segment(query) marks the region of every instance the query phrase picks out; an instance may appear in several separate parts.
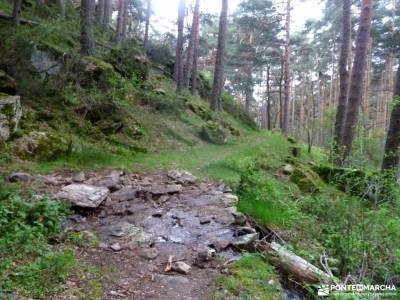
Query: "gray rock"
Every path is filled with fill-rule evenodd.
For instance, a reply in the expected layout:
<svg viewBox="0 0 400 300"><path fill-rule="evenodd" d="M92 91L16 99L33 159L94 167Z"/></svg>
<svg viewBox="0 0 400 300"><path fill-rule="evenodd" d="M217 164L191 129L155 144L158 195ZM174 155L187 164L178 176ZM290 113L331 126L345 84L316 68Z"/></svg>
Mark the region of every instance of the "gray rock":
<svg viewBox="0 0 400 300"><path fill-rule="evenodd" d="M63 63L55 58L51 53L37 49L36 48L32 51L31 58L31 63L36 70L42 77L44 80L47 76L51 75L54 75L58 73L59 73L63 66Z"/></svg>
<svg viewBox="0 0 400 300"><path fill-rule="evenodd" d="M221 196L221 201L225 207L236 206L238 202L238 198L237 196L230 193L226 193L222 195Z"/></svg>
<svg viewBox="0 0 400 300"><path fill-rule="evenodd" d="M85 181L86 179L85 173L84 172L80 172L76 174L72 177L72 181L77 183L81 183Z"/></svg>
<svg viewBox="0 0 400 300"><path fill-rule="evenodd" d="M176 184L174 185L152 185L154 186L143 187L143 191L151 193L152 195L159 196L167 194L171 194L178 193L182 191L182 185Z"/></svg>
<svg viewBox="0 0 400 300"><path fill-rule="evenodd" d="M19 123L22 116L22 110L20 100L20 96L0 96L0 141L7 141L13 133L15 133L18 128Z"/></svg>
<svg viewBox="0 0 400 300"><path fill-rule="evenodd" d="M289 175L291 175L294 171L295 170L294 166L290 164L286 164L283 169L283 173Z"/></svg>
<svg viewBox="0 0 400 300"><path fill-rule="evenodd" d="M181 171L173 170L168 172L168 177L169 177L178 183L183 184L194 184L197 178L190 173L186 171Z"/></svg>
<svg viewBox="0 0 400 300"><path fill-rule="evenodd" d="M236 233L238 236L250 234L256 233L256 230L254 228L246 226L240 226L242 227L237 227L236 229Z"/></svg>
<svg viewBox="0 0 400 300"><path fill-rule="evenodd" d="M182 261L177 261L179 262L174 262L172 265L172 270L181 274L187 275L189 272L191 268L191 266Z"/></svg>
<svg viewBox="0 0 400 300"><path fill-rule="evenodd" d="M205 217L204 217L200 219L200 224L203 225L211 223L211 218Z"/></svg>
<svg viewBox="0 0 400 300"><path fill-rule="evenodd" d="M18 172L11 174L8 178L8 180L11 182L27 182L31 181L32 177L30 174L22 172Z"/></svg>
<svg viewBox="0 0 400 300"><path fill-rule="evenodd" d="M137 197L138 189L139 188L129 187L123 187L123 188L111 194L111 198L112 200L121 202L126 201L132 200L136 198Z"/></svg>
<svg viewBox="0 0 400 300"><path fill-rule="evenodd" d="M154 243L154 239L152 235L144 231L144 229L136 226L127 222L121 222L112 227L111 231L111 235L115 237L123 238L126 240L126 244L131 250L136 249L141 247L150 245Z"/></svg>
<svg viewBox="0 0 400 300"><path fill-rule="evenodd" d="M259 234L257 233L252 233L250 234L242 235L238 237L231 242L231 244L234 248L244 250L248 250L252 248L253 247L253 243L259 238Z"/></svg>
<svg viewBox="0 0 400 300"><path fill-rule="evenodd" d="M56 198L69 201L73 205L81 207L94 208L98 207L109 195L109 190L103 187L99 187L82 184L72 184L65 187L57 194L56 193Z"/></svg>
<svg viewBox="0 0 400 300"><path fill-rule="evenodd" d="M118 242L113 244L109 247L112 249L112 250L117 252L122 250L122 247L121 246Z"/></svg>
<svg viewBox="0 0 400 300"><path fill-rule="evenodd" d="M151 248L144 248L140 249L139 254L142 257L149 260L153 260L158 257L159 253L158 249L154 247L149 247Z"/></svg>
<svg viewBox="0 0 400 300"><path fill-rule="evenodd" d="M235 220L234 223L234 225L244 226L246 224L247 218L243 213L239 212L233 212L232 214Z"/></svg>
<svg viewBox="0 0 400 300"><path fill-rule="evenodd" d="M157 274L155 278L158 281L165 285L170 286L176 286L178 287L189 283L190 281L189 279L183 276L176 275L176 276L165 275Z"/></svg>
<svg viewBox="0 0 400 300"><path fill-rule="evenodd" d="M93 180L92 183L95 186L101 187L105 187L109 189L111 191L115 191L119 190L122 186L121 187L122 182L122 178L118 177L108 177L98 180Z"/></svg>

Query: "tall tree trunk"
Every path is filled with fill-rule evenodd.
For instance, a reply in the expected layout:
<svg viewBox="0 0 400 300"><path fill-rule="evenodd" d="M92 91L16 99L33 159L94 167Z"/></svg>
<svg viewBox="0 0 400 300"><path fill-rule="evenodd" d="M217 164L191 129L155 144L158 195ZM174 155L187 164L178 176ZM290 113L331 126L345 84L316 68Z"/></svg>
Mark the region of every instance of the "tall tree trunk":
<svg viewBox="0 0 400 300"><path fill-rule="evenodd" d="M192 69L193 57L193 46L194 40L193 29L193 25L192 23L192 28L191 30L189 43L186 54L186 61L184 65L183 76L183 84L185 88L189 88L190 80L190 74Z"/></svg>
<svg viewBox="0 0 400 300"><path fill-rule="evenodd" d="M176 82L177 86L177 90L180 91L183 87L183 46L184 42L183 35L184 24L185 10L185 0L180 0L178 10L178 34L176 48L176 58L174 70L174 78Z"/></svg>
<svg viewBox="0 0 400 300"><path fill-rule="evenodd" d="M99 0L96 7L96 20L99 25L103 24L104 16L105 0Z"/></svg>
<svg viewBox="0 0 400 300"><path fill-rule="evenodd" d="M370 37L371 25L373 10L373 0L363 0L361 9L359 29L358 29L354 61L352 71L351 80L351 84L349 92L349 96L344 127L343 128L342 144L344 148L342 160L345 160L348 156L350 152L355 133L355 128L357 124L360 106L362 98L362 85L365 74L366 63L368 47L368 42Z"/></svg>
<svg viewBox="0 0 400 300"><path fill-rule="evenodd" d="M125 13L124 10L126 6L125 3L128 0L119 0L118 3L118 8L117 23L116 30L115 41L117 45L120 45L123 40L123 31L124 17Z"/></svg>
<svg viewBox="0 0 400 300"><path fill-rule="evenodd" d="M286 33L286 40L284 60L284 101L283 124L283 132L287 135L289 132L289 124L290 102L290 53L291 49L290 40L290 30L291 4L290 6L291 1L287 0L287 7L285 27Z"/></svg>
<svg viewBox="0 0 400 300"><path fill-rule="evenodd" d="M382 170L389 170L398 168L400 161L399 149L400 145L400 59L399 62L399 66L397 71L395 87L394 96L394 103L393 108L391 114L390 121L385 147L385 152L382 165Z"/></svg>
<svg viewBox="0 0 400 300"><path fill-rule="evenodd" d="M279 126L283 131L283 122L284 106L282 96L282 86L284 75L284 60L282 57L281 62L281 70L279 80Z"/></svg>
<svg viewBox="0 0 400 300"><path fill-rule="evenodd" d="M339 66L340 86L336 117L335 123L334 138L334 150L335 154L338 154L338 150L340 149L341 145L343 130L345 119L347 101L348 97L349 85L349 72L348 67L349 53L351 45L351 0L343 0L343 9L342 32L342 40L340 57L339 62ZM333 80L333 73L332 75L332 82Z"/></svg>
<svg viewBox="0 0 400 300"><path fill-rule="evenodd" d="M222 108L221 103L221 97L224 84L225 45L225 40L227 21L228 4L228 0L222 0L222 7L220 17L219 26L218 41L216 62L214 72L214 77L212 90L211 109L215 111L221 111Z"/></svg>
<svg viewBox="0 0 400 300"><path fill-rule="evenodd" d="M94 55L94 38L93 31L95 0L82 0L80 15L81 21L81 26L80 49L80 53L83 55Z"/></svg>
<svg viewBox="0 0 400 300"><path fill-rule="evenodd" d="M267 101L266 105L267 123L267 129L269 130L273 129L271 127L271 108L270 89L270 66L268 63L267 67L266 82L266 101Z"/></svg>
<svg viewBox="0 0 400 300"><path fill-rule="evenodd" d="M192 95L196 95L197 85L198 61L199 39L199 24L200 4L200 0L196 0L194 11L193 22L192 26L193 46L193 60L192 64L191 81L191 91Z"/></svg>
<svg viewBox="0 0 400 300"><path fill-rule="evenodd" d="M145 25L144 43L144 49L145 53L147 53L148 47L149 31L149 27L152 7L151 2L151 0L147 0L146 18Z"/></svg>
<svg viewBox="0 0 400 300"><path fill-rule="evenodd" d="M129 0L124 0L124 6L123 10L122 25L121 40L122 42L125 41L127 32L128 17L129 5Z"/></svg>
<svg viewBox="0 0 400 300"><path fill-rule="evenodd" d="M245 69L245 72L247 76L247 81L245 87L245 108L247 113L250 114L251 112L251 108L253 101L253 86L252 71L251 66L247 66Z"/></svg>
<svg viewBox="0 0 400 300"><path fill-rule="evenodd" d="M65 1L63 0L57 0L57 4L59 8L60 12L60 15L63 16L65 15Z"/></svg>
<svg viewBox="0 0 400 300"><path fill-rule="evenodd" d="M112 9L111 0L103 0L104 2L104 14L102 23L103 27L103 31L104 30L107 32L109 28L110 19L112 14Z"/></svg>
<svg viewBox="0 0 400 300"><path fill-rule="evenodd" d="M20 16L21 10L22 0L14 0L13 15L13 19L14 23L18 26L20 23Z"/></svg>

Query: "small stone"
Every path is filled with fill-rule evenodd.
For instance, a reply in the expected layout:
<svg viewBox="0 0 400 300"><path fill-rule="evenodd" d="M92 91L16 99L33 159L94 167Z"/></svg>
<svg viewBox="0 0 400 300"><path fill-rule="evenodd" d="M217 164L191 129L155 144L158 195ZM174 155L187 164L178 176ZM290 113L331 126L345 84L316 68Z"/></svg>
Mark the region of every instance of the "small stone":
<svg viewBox="0 0 400 300"><path fill-rule="evenodd" d="M161 211L160 213L159 211L154 213L153 212L152 217L157 218L162 218L163 215Z"/></svg>
<svg viewBox="0 0 400 300"><path fill-rule="evenodd" d="M17 182L29 182L32 178L32 176L30 174L22 172L17 172L12 174L8 177L8 179L9 181L14 183Z"/></svg>
<svg viewBox="0 0 400 300"><path fill-rule="evenodd" d="M253 234L249 234L243 235L238 237L233 241L231 243L233 247L239 249L248 250L252 248L254 242L259 238L259 234L257 233L251 233Z"/></svg>
<svg viewBox="0 0 400 300"><path fill-rule="evenodd" d="M99 248L104 250L109 248L109 245L103 242L99 243L99 247L98 245Z"/></svg>
<svg viewBox="0 0 400 300"><path fill-rule="evenodd" d="M174 185L153 185L142 189L146 192L148 192L153 195L158 196L162 195L178 193L182 191L182 185L176 184Z"/></svg>
<svg viewBox="0 0 400 300"><path fill-rule="evenodd" d="M239 212L233 212L232 214L235 220L234 223L234 225L244 226L246 224L247 218L243 213Z"/></svg>
<svg viewBox="0 0 400 300"><path fill-rule="evenodd" d="M118 242L113 244L109 247L114 251L117 252L122 250L122 247L121 246Z"/></svg>
<svg viewBox="0 0 400 300"><path fill-rule="evenodd" d="M179 262L174 262L172 265L172 270L181 274L187 275L189 272L191 268L191 266L181 261L177 261Z"/></svg>
<svg viewBox="0 0 400 300"><path fill-rule="evenodd" d="M236 228L236 232L237 236L239 236L243 235L256 233L256 230L254 228L246 226L243 226Z"/></svg>
<svg viewBox="0 0 400 300"><path fill-rule="evenodd" d="M209 218L203 218L201 219L200 220L200 224L202 225L211 223L211 219Z"/></svg>
<svg viewBox="0 0 400 300"><path fill-rule="evenodd" d="M130 187L125 187L111 194L111 196L112 200L121 202L126 201L134 200L137 196L138 190L138 188Z"/></svg>
<svg viewBox="0 0 400 300"><path fill-rule="evenodd" d="M149 260L153 260L158 257L159 253L158 249L154 247L149 247L151 248L144 248L139 251L139 255L144 258Z"/></svg>
<svg viewBox="0 0 400 300"><path fill-rule="evenodd" d="M192 174L186 171L181 171L173 170L168 172L168 177L169 177L174 180L178 183L183 184L194 184L196 181L196 177L192 175Z"/></svg>
<svg viewBox="0 0 400 300"><path fill-rule="evenodd" d="M77 183L81 183L85 181L86 179L85 173L84 172L80 172L76 174L72 177L72 181Z"/></svg>
<svg viewBox="0 0 400 300"><path fill-rule="evenodd" d="M226 193L222 195L221 200L225 207L236 206L238 202L238 198L237 196L230 193Z"/></svg>
<svg viewBox="0 0 400 300"><path fill-rule="evenodd" d="M289 175L290 175L294 172L294 168L295 169L293 165L289 164L286 164L283 169L283 173Z"/></svg>

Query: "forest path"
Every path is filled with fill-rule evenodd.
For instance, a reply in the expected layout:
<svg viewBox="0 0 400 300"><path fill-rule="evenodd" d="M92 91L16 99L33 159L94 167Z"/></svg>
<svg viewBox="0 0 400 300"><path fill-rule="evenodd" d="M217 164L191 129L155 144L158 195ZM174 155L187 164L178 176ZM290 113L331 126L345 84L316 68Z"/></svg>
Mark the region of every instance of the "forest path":
<svg viewBox="0 0 400 300"><path fill-rule="evenodd" d="M237 197L233 195L231 189L224 184L195 178L190 173L175 171L145 175L139 174L126 174L119 171L74 173L65 172L40 177L38 189L41 193L55 195L79 205L75 209L76 214L68 217L65 223L65 232L76 232L84 236L94 231L100 242L94 247L77 247L78 258L82 261L98 267L102 270L110 270L111 278L104 283L103 299L212 299L211 294L216 275L226 271L226 263L239 257L238 249L246 248L258 235L253 228L249 227L243 215L236 212ZM70 290L52 299L81 299L74 295L74 288L79 288L86 281L78 278L69 280ZM84 190L88 186L96 190ZM93 208L81 207L99 205ZM91 204L99 200L100 204Z"/></svg>

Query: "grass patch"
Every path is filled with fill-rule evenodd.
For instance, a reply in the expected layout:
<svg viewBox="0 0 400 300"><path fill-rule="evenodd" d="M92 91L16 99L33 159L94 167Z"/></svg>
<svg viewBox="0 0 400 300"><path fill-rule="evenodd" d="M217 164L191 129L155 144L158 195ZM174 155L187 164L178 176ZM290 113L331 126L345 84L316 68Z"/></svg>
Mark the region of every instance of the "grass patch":
<svg viewBox="0 0 400 300"><path fill-rule="evenodd" d="M280 286L279 279L276 274L273 267L263 260L262 256L246 254L239 260L233 264L229 270L231 275L227 276L220 276L217 280L217 288L214 297L215 300L232 299L248 299L273 300L284 299L281 287Z"/></svg>

